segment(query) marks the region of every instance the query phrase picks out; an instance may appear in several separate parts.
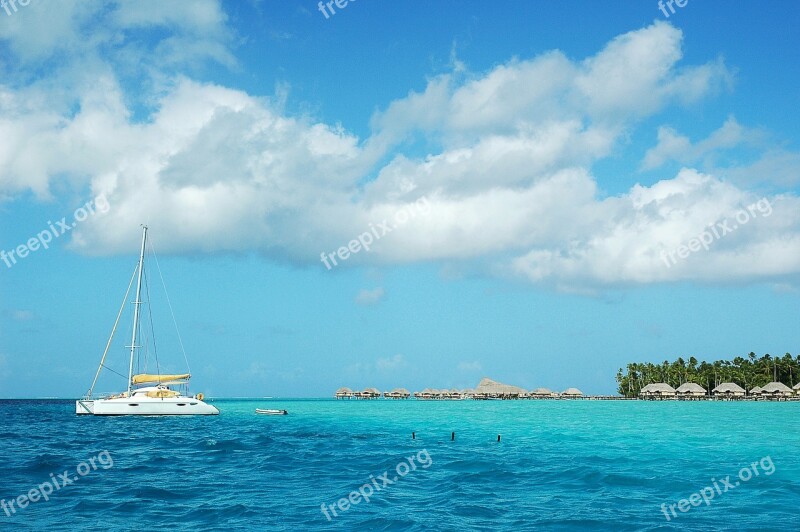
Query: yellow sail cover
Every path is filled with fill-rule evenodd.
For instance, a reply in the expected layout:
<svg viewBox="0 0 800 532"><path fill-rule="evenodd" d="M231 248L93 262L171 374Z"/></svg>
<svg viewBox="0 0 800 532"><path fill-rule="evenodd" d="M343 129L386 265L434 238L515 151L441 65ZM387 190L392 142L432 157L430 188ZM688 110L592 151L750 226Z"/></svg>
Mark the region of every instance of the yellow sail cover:
<svg viewBox="0 0 800 532"><path fill-rule="evenodd" d="M191 374L169 374L165 375L147 374L139 374L133 376L132 381L133 384L156 383L161 383L175 381L182 381L189 380Z"/></svg>

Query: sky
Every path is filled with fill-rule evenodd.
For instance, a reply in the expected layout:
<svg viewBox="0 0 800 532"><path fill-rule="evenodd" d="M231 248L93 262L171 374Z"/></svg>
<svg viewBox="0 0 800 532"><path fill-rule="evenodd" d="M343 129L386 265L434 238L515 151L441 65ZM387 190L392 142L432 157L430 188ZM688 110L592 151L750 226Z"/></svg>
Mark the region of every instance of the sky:
<svg viewBox="0 0 800 532"><path fill-rule="evenodd" d="M691 0L683 7L651 1L384 2L356 0L323 6L311 1L83 1L5 0L0 15L0 397L80 397L90 386L136 264L143 223L150 227L145 320L162 372L192 372L192 391L218 397L330 397L338 387L473 388L483 376L523 387L578 388L589 394L615 393L615 371L628 363L694 357L708 361L748 354L800 354L800 43L796 2L700 2ZM126 304L97 392L124 390L130 341L132 305Z"/></svg>

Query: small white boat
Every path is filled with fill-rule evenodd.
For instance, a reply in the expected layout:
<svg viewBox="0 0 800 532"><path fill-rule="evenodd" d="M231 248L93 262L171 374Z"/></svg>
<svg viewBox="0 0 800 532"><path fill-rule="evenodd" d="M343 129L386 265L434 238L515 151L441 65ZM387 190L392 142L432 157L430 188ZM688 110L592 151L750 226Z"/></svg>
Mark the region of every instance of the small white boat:
<svg viewBox="0 0 800 532"><path fill-rule="evenodd" d="M261 409L257 408L255 412L257 413L255 414L274 415L288 415L288 411L286 410L272 409Z"/></svg>

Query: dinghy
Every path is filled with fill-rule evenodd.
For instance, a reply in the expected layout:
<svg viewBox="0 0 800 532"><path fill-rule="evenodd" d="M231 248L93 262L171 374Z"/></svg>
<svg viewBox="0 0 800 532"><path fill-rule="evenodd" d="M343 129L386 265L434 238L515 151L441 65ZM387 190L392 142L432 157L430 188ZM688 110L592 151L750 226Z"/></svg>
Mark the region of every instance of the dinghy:
<svg viewBox="0 0 800 532"><path fill-rule="evenodd" d="M273 415L288 415L288 411L286 410L270 409L260 409L256 408L256 414Z"/></svg>

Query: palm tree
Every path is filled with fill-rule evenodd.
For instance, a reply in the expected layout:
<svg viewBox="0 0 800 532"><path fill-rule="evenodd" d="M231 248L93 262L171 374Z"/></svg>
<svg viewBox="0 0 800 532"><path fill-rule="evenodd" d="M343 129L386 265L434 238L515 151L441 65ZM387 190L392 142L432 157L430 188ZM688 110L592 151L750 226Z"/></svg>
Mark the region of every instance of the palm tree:
<svg viewBox="0 0 800 532"><path fill-rule="evenodd" d="M787 352L782 359L782 364L786 369L788 373L788 378L789 386L793 387L794 384L793 379L793 359L790 353ZM785 381L785 375L783 380L782 378L782 382Z"/></svg>

